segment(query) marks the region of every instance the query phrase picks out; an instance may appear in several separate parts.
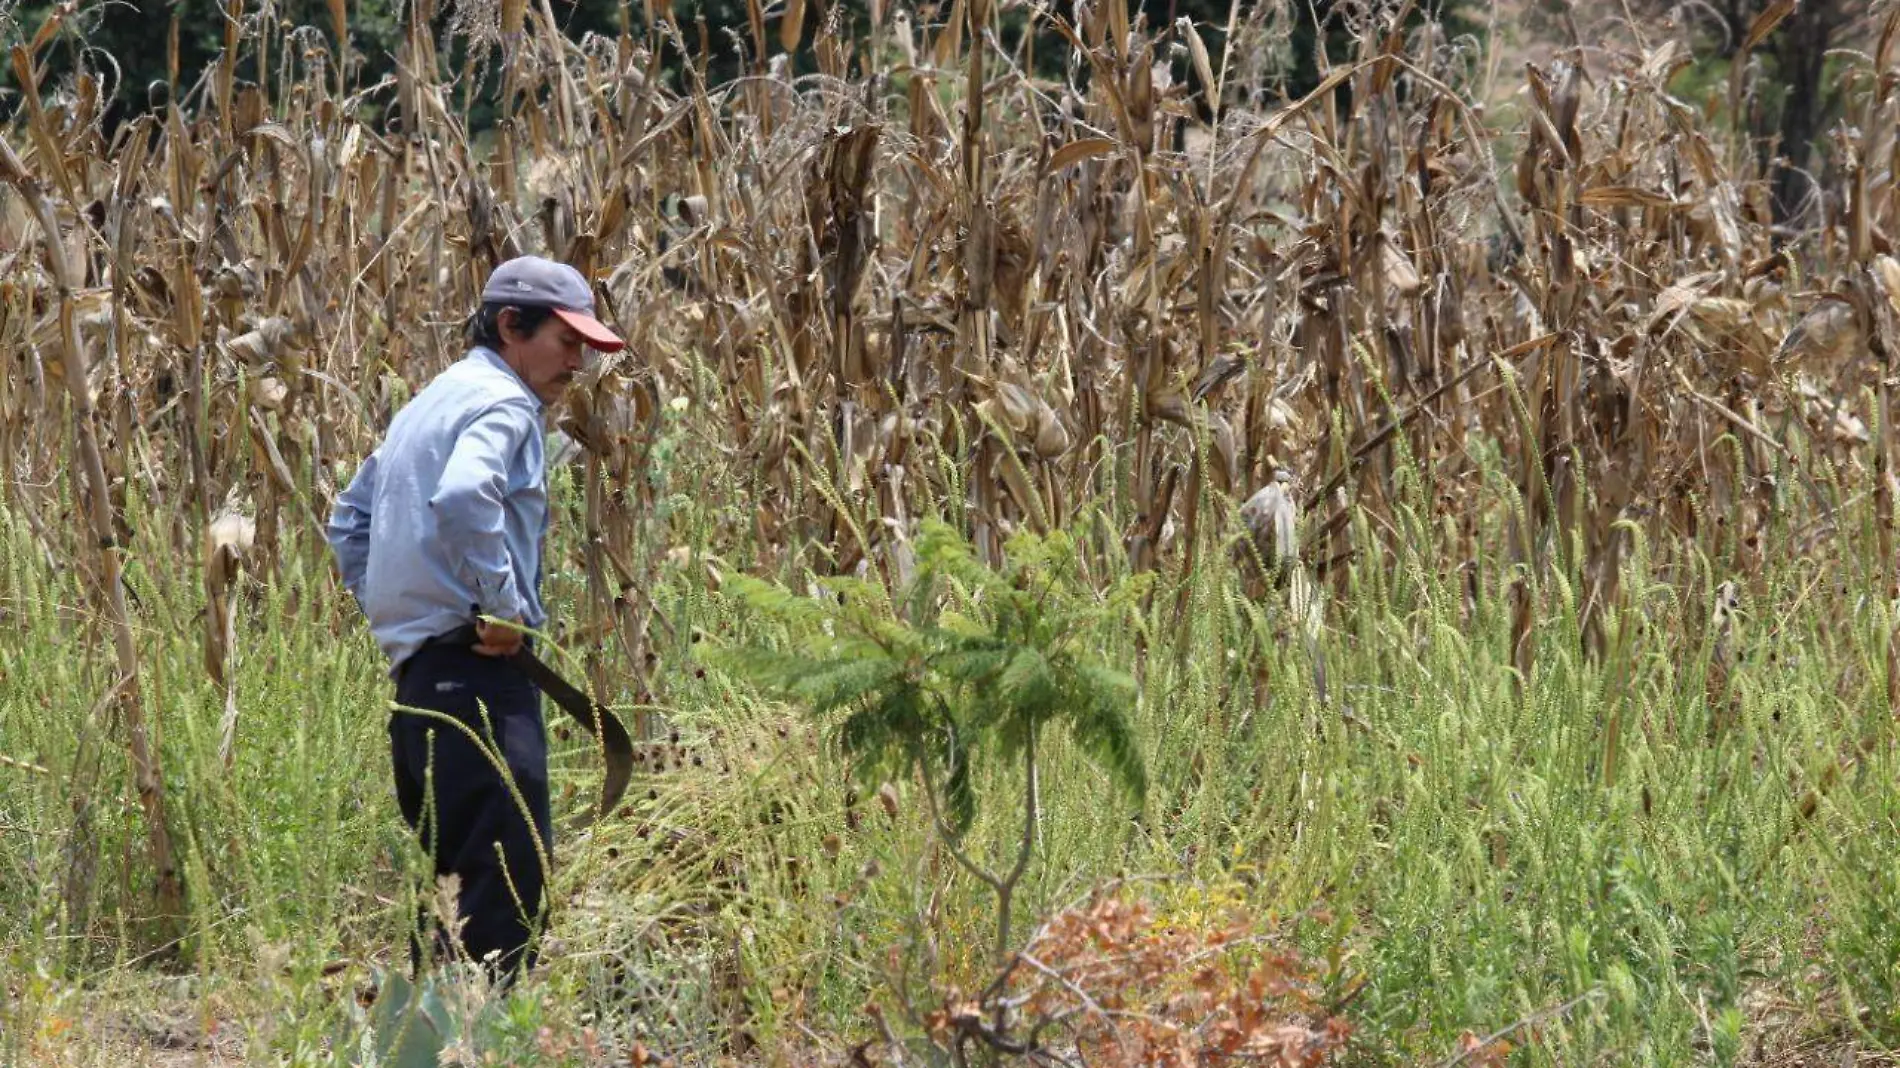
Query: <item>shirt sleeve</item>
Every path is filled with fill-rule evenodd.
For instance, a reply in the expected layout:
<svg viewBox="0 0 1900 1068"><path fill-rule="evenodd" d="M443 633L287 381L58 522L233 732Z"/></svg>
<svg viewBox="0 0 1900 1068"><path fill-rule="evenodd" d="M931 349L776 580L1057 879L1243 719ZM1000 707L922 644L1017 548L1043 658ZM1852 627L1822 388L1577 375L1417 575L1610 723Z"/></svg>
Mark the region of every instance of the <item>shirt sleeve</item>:
<svg viewBox="0 0 1900 1068"><path fill-rule="evenodd" d="M372 507L378 481L378 454L372 453L357 471L347 487L337 498L324 533L337 561L344 586L361 605L363 601L363 585L367 569L371 531Z"/></svg>
<svg viewBox="0 0 1900 1068"><path fill-rule="evenodd" d="M537 417L523 407L501 404L478 415L457 439L429 507L433 513L442 550L462 581L477 593L479 611L501 618L520 618L526 609L515 579L515 571L506 541L504 500L507 492L509 470L532 435L540 431Z"/></svg>

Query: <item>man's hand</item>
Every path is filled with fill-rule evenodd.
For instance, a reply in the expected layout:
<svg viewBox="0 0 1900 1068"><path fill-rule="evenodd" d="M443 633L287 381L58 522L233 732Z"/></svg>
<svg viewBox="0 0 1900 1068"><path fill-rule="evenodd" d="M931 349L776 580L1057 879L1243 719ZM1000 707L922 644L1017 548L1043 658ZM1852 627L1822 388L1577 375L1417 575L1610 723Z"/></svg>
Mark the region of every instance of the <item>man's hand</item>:
<svg viewBox="0 0 1900 1068"><path fill-rule="evenodd" d="M524 633L518 628L522 620L516 616L511 626L498 623L491 624L485 620L477 620L476 629L479 642L471 648L478 654L493 657L508 657L519 651L523 644Z"/></svg>

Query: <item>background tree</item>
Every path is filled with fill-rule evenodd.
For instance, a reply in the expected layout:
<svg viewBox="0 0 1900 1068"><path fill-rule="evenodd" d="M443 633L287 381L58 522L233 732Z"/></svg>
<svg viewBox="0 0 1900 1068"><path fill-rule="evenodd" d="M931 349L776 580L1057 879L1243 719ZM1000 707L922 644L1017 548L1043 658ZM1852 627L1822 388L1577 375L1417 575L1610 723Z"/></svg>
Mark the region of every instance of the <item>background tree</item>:
<svg viewBox="0 0 1900 1068"><path fill-rule="evenodd" d="M1871 19L1870 5L1861 0L1809 0L1794 7L1766 46L1764 57L1768 73L1780 90L1779 100L1749 113L1749 128L1765 160L1771 145L1785 162L1775 167L1774 198L1777 221L1784 221L1800 211L1814 189L1814 146L1827 123L1839 116L1842 107L1841 84L1824 88L1829 49L1841 44ZM1763 9L1785 5L1788 0L1726 0L1727 40L1738 44Z"/></svg>
<svg viewBox="0 0 1900 1068"><path fill-rule="evenodd" d="M334 23L327 0L235 0L111 0L86 6L64 22L44 62L55 85L81 70L96 73L113 91L106 118L110 127L177 94L188 94L224 49L226 15L235 15L251 41L265 20L274 20L282 33L317 34L331 51L335 50ZM394 72L406 14L404 0L351 0L348 4L349 64L345 83L357 89L370 87ZM551 6L569 34L619 32L621 0L553 0ZM430 22L442 43L439 52L454 70L462 68L467 41L451 31L458 5L437 0ZM7 46L42 24L55 5L42 3L21 6L4 29ZM236 78L245 83L269 82L277 71L259 69L260 55L255 47L242 49ZM489 55L483 83L490 98L499 84L499 55ZM0 69L7 114L16 100L11 69ZM479 127L490 121L489 107L473 107L471 119ZM367 114L376 115L379 104L372 98L366 102ZM267 59L274 68L282 60L281 52ZM170 67L175 47L177 69L175 81ZM713 0L728 8L731 0Z"/></svg>
<svg viewBox="0 0 1900 1068"><path fill-rule="evenodd" d="M1286 89L1291 97L1308 93L1324 76L1319 60L1322 46L1328 64L1335 65L1350 60L1357 45L1360 27L1373 17L1401 6L1401 0L1289 0L1291 12ZM1438 41L1481 40L1483 28L1470 14L1471 0L1426 0L1412 4L1405 25L1410 34L1435 24Z"/></svg>
<svg viewBox="0 0 1900 1068"><path fill-rule="evenodd" d="M112 89L109 126L191 89L224 48L226 12L233 13L251 30L262 20L275 20L281 29L318 34L334 49L334 25L327 0L276 0L222 4L217 0L113 0L87 7L65 23L46 63L54 85L81 69L97 73ZM1219 66L1229 24L1267 26L1274 56L1233 56L1234 61L1267 72L1265 88L1298 97L1321 78L1320 47L1332 63L1350 56L1366 16L1398 5L1398 0L1141 0L1132 6L1157 30L1189 19ZM672 5L689 51L704 45L707 80L717 85L739 75L747 65L771 58L754 56L746 0L680 0ZM393 73L404 21L402 0L354 0L349 5L350 64L346 83L359 90ZM1036 34L1033 51L1038 74L1061 79L1070 66L1062 36L1038 24L1037 9L1022 3L1000 11L1003 47L1018 48L1025 33ZM835 18L861 40L869 31L869 0L811 0L791 59L796 70L814 69L809 45L817 29ZM619 33L624 0L553 0L553 10L569 35ZM1416 29L1435 19L1446 39L1478 34L1482 28L1465 14L1473 0L1431 0L1415 4L1407 26ZM440 38L438 50L453 71L462 69L467 41L453 31L459 4L437 0L430 23ZM42 23L51 3L22 5L9 24L0 23L8 45ZM470 124L478 130L492 122L498 77L485 77L470 107ZM910 5L916 18L929 24L948 17L950 4L924 0ZM274 72L259 70L255 50L240 57L239 79L252 82L269 79ZM1183 49L1171 59L1175 78L1203 90ZM645 3L627 0L626 19L637 29L645 24ZM665 67L675 83L688 57L671 49ZM776 24L780 14L768 20L766 45L775 53L783 52ZM6 113L12 109L12 71L0 69ZM379 104L373 97L365 101L365 114L376 116ZM170 67L174 33L177 69L175 84ZM487 75L498 70L499 56L489 56ZM1049 9L1066 16L1067 4L1056 3Z"/></svg>
<svg viewBox="0 0 1900 1068"><path fill-rule="evenodd" d="M1735 120L1746 131L1763 170L1772 172L1775 221L1785 223L1804 210L1816 188L1816 147L1828 125L1843 114L1842 83L1829 84L1829 50L1871 43L1874 5L1864 0L1713 0L1691 3L1680 0L1637 0L1629 9L1645 32L1681 32L1706 65L1723 68L1735 60L1759 19L1778 20L1771 33L1751 50L1744 61L1755 66L1758 79ZM1622 22L1622 10L1604 17L1574 0L1540 0L1535 13L1575 44L1610 28L1602 21Z"/></svg>

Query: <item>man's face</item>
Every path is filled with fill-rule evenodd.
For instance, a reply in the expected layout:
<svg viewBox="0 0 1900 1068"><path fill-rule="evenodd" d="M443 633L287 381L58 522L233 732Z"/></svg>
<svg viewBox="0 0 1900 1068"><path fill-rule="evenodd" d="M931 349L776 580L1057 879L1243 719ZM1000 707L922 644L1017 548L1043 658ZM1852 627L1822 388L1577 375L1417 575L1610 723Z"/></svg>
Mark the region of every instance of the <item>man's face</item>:
<svg viewBox="0 0 1900 1068"><path fill-rule="evenodd" d="M533 392L547 405L558 401L573 378L585 364L585 341L578 332L557 316L551 316L531 335L524 335L516 324L516 312L509 310L502 315L503 358L522 378Z"/></svg>

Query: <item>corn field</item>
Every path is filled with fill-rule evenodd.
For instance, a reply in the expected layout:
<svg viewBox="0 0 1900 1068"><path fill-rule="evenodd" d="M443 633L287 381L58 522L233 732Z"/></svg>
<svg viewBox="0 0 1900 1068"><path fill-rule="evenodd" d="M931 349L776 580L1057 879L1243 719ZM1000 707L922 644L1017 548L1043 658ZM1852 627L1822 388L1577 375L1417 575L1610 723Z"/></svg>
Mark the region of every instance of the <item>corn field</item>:
<svg viewBox="0 0 1900 1068"><path fill-rule="evenodd" d="M1743 42L1728 85L1705 101L1678 99L1668 86L1694 58L1678 41L1506 71L1478 43L1403 27L1411 3L1365 18L1311 95L1275 101L1261 57L1282 44L1273 6L1236 14L1217 50L1191 24L1133 25L1119 3L1029 11L1070 46L1066 79L1038 78L1032 55L1002 45L1007 4L968 0L924 13L872 3L868 39L794 0L770 16L753 0L741 77L709 86L705 42L664 3L631 12L619 38L565 38L546 0L458 14L460 32L501 55L500 120L477 136L467 122L475 68L453 71L439 53L434 0L410 2L396 78L356 85L343 0L331 0L331 25L293 28L228 5L225 59L154 111L107 128L108 67L55 82L42 69L64 7L11 55L18 111L0 134L0 449L6 497L50 567L79 569L92 596L79 625L111 659L109 708L129 757L164 916L183 909L124 561L151 553L202 567L202 669L221 685L240 642L240 576L269 580L327 516L331 499L407 397L462 353L461 327L493 265L531 251L576 264L596 285L603 319L630 342L583 375L556 413L585 513L576 561L586 589L566 627L606 650L588 663L600 693L652 694L659 610L642 592L669 561L649 471L662 418L683 417L704 465L744 492L709 540L758 552L690 561L716 583L722 568L908 577L917 522L949 516L992 557L1015 530L1077 529L1093 561L1179 577L1215 554L1250 560L1263 598L1282 567L1343 593L1350 575L1392 567L1401 500L1426 500L1443 570L1469 569L1468 597L1514 603L1525 673L1537 573L1576 575L1586 656L1603 656L1624 562L1639 538L1661 567L1692 568L1703 544L1730 546L1738 585L1759 572L1773 524L1810 549L1842 536L1845 508L1872 500L1881 573L1854 577L1886 599L1895 591L1892 395L1899 333L1900 7L1882 14L1871 51L1850 56L1823 195L1790 221L1772 217L1768 157L1725 125L1755 90L1747 57L1793 5L1771 5ZM1478 504L1485 465L1509 473L1515 502L1501 527ZM1482 589L1477 556L1508 556L1520 577L1504 589ZM773 57L807 35L815 74ZM132 499L157 503L145 529L131 525ZM697 56L670 78L664 56Z"/></svg>

